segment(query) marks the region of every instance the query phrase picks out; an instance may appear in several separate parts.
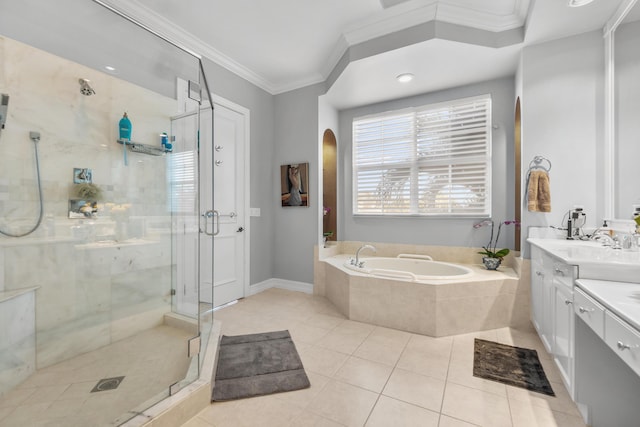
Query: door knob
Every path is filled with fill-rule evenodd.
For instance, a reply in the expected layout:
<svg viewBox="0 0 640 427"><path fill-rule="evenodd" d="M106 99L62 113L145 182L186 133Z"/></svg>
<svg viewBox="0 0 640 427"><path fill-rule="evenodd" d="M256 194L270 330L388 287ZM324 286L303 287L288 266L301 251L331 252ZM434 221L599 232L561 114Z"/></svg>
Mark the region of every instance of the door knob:
<svg viewBox="0 0 640 427"><path fill-rule="evenodd" d="M237 231L238 232L243 232L244 230L244 226L243 228L242 226L238 228Z"/></svg>

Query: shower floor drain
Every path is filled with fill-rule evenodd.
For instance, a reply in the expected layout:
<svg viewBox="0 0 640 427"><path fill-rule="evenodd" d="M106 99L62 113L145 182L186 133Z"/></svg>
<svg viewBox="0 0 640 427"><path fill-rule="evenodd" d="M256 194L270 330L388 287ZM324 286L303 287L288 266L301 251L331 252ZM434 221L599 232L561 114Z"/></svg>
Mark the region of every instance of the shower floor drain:
<svg viewBox="0 0 640 427"><path fill-rule="evenodd" d="M91 393L96 392L111 390L113 390L117 388L125 377L121 376L122 377L115 377L111 378L101 379L91 391Z"/></svg>

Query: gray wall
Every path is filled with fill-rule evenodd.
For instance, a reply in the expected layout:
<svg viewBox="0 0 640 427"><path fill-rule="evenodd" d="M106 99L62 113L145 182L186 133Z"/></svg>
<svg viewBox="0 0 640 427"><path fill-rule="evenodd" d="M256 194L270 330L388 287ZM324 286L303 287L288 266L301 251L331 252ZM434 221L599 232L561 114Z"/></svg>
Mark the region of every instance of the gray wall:
<svg viewBox="0 0 640 427"><path fill-rule="evenodd" d="M270 247L274 258L274 277L289 280L309 283L313 283L313 246L318 243L318 178L318 98L324 91L322 83L275 96L275 160L271 162L273 191L269 195L271 201L269 205L274 211L274 227L275 235ZM309 162L309 190L310 194L309 207L282 207L279 200L280 190L280 165Z"/></svg>
<svg viewBox="0 0 640 427"><path fill-rule="evenodd" d="M251 125L250 130L250 206L261 209L261 217L251 217L249 227L251 239L251 252L250 283L255 284L274 277L273 259L274 255L273 247L276 234L275 219L273 203L279 193L279 186L275 186L276 172L273 166L275 149L274 128L275 119L274 112L274 97L261 89L205 58L203 64L210 88L215 94L234 102L250 110Z"/></svg>
<svg viewBox="0 0 640 427"><path fill-rule="evenodd" d="M489 236L488 228L474 230L472 226L479 218L454 218L446 219L424 218L389 218L353 217L352 212L352 185L351 180L352 164L352 118L375 113L475 96L489 93L492 97L492 119L497 128L493 128L492 163L492 216L496 222L513 218L513 144L514 110L514 79L509 77L490 81L352 109L340 112L340 124L338 148L339 187L341 192L339 222L338 229L342 240L367 241L375 242L480 247L487 244ZM506 228L502 234L499 246L513 248L513 230Z"/></svg>
<svg viewBox="0 0 640 427"><path fill-rule="evenodd" d="M529 47L523 49L522 76L523 87L522 104L523 144L522 150L523 172L525 179L529 162L537 155L544 156L552 162L550 177L552 211L548 213L532 213L523 207L522 222L527 226L552 226L561 227L564 215L575 205L583 205L587 214L587 225L600 225L602 221L603 194L601 161L602 157L603 119L604 42L600 30Z"/></svg>

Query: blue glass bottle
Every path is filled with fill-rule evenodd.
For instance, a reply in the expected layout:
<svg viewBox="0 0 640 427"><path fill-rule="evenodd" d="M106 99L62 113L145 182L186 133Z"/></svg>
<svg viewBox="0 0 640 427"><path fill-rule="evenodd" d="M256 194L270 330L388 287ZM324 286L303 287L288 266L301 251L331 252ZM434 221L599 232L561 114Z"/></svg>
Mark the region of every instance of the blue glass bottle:
<svg viewBox="0 0 640 427"><path fill-rule="evenodd" d="M128 117L127 113L125 112L122 118L119 122L119 136L121 140L131 141L132 126L131 122Z"/></svg>

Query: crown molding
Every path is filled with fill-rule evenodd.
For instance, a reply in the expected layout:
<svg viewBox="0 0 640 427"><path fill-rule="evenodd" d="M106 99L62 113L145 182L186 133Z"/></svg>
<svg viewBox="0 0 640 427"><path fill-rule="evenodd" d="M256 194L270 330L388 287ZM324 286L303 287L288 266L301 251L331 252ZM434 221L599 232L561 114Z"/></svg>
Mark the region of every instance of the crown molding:
<svg viewBox="0 0 640 427"><path fill-rule="evenodd" d="M529 0L517 0L514 4L514 8L509 14L501 15L486 12L479 9L473 9L443 2L438 5L436 20L493 32L500 32L522 27L525 21L529 4Z"/></svg>
<svg viewBox="0 0 640 427"><path fill-rule="evenodd" d="M626 17L637 2L637 0L624 0L620 5L612 17L608 20L603 29L604 36L607 36L613 33Z"/></svg>
<svg viewBox="0 0 640 427"><path fill-rule="evenodd" d="M319 73L313 73L315 74L307 78L294 81L288 83L275 85L273 90L271 93L272 95L276 95L298 89L319 83L325 82L326 78Z"/></svg>
<svg viewBox="0 0 640 427"><path fill-rule="evenodd" d="M386 7L383 0L381 0L385 9L375 17L364 20L352 26L345 31L334 49L325 66L321 71L323 76L328 77L349 47L380 37L431 21L440 21L492 32L501 32L523 27L531 0L516 0L512 12L506 15L498 15L485 12L481 10L470 9L451 4L444 0L410 0L402 2L390 2Z"/></svg>
<svg viewBox="0 0 640 427"><path fill-rule="evenodd" d="M380 14L362 21L349 28L342 34L348 45L351 46L414 26L430 21L435 20L438 7L438 0L411 0L388 9L384 9Z"/></svg>
<svg viewBox="0 0 640 427"><path fill-rule="evenodd" d="M350 46L344 34L341 34L333 49L324 65L320 71L324 81L326 81L330 74L336 67L343 56Z"/></svg>
<svg viewBox="0 0 640 427"><path fill-rule="evenodd" d="M270 94L275 95L326 81L349 47L434 20L456 24L489 31L498 32L520 27L524 25L530 0L516 0L512 14L506 15L496 15L447 3L447 0L408 0L400 2L392 1L395 5L384 9L373 17L361 21L345 30L340 36L334 48L318 73L305 78L281 84L274 83L239 63L215 48L136 0L92 0L117 12L139 24L180 48L198 57L205 57Z"/></svg>
<svg viewBox="0 0 640 427"><path fill-rule="evenodd" d="M194 36L164 17L143 5L136 0L99 0L99 2L133 20L180 48L199 57L205 57L271 94L275 94L278 88L273 84L258 74L238 63L226 55L217 50L209 44Z"/></svg>
<svg viewBox="0 0 640 427"><path fill-rule="evenodd" d="M528 12L530 0L515 0L511 13L501 15L484 11L480 8L476 9L465 7L443 0L408 0L386 8L374 17L359 22L345 31L344 36L349 46L357 44L430 21L436 20L493 32L501 32L523 26Z"/></svg>

